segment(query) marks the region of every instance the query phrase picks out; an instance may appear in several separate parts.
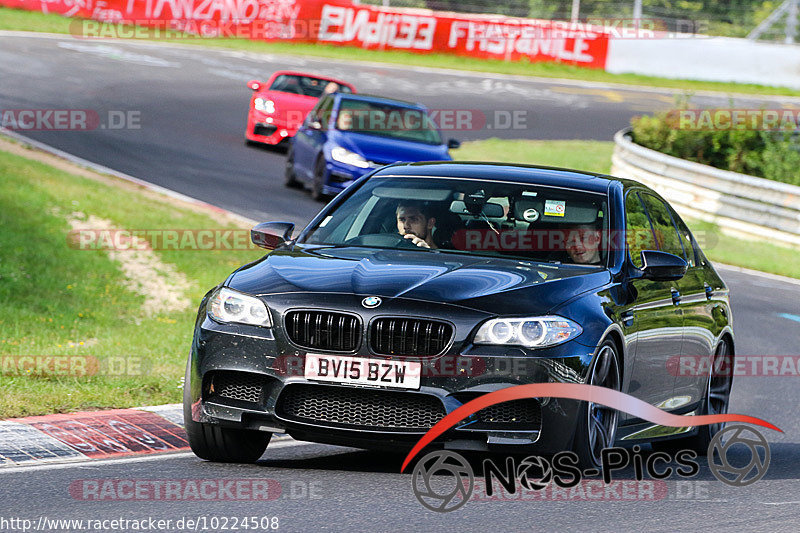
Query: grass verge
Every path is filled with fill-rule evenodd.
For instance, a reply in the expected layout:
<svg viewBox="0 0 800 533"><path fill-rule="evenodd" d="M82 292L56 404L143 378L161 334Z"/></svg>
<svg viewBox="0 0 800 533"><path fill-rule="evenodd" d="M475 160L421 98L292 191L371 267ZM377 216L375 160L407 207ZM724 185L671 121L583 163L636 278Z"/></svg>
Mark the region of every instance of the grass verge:
<svg viewBox="0 0 800 533"><path fill-rule="evenodd" d="M183 294L189 303L179 311L144 313L144 296L129 288L129 278L121 271L120 262L111 259L108 252L100 250L78 250L68 244L69 220L79 212L108 220L117 228L233 228L194 210L177 206L174 201L73 175L15 154L0 151L0 174L4 180L0 192L0 240L3 250L0 260L0 351L2 362L0 377L0 418L81 410L126 407L177 402L181 400L180 382L190 346L196 306L203 294L241 264L263 255L257 250L172 250L154 253L189 282ZM89 377L60 375L58 370L23 366L21 356L76 356L77 369L87 361L97 360L102 374Z"/></svg>
<svg viewBox="0 0 800 533"><path fill-rule="evenodd" d="M601 141L541 141L488 139L490 140L465 142L460 150L454 151L455 158L461 160L513 162L570 168L601 173L609 173L614 143ZM703 249L707 256L713 261L796 278L800 278L800 253L796 250L763 242L746 240L727 235L721 231L718 225L698 220L686 219L687 225L696 233L706 235L710 244Z"/></svg>
<svg viewBox="0 0 800 533"><path fill-rule="evenodd" d="M323 44L255 41L241 38L185 38L181 39L165 39L164 42L174 42L257 52L312 56L348 60L370 61L412 66L455 69L478 72L576 80L667 88L690 92L703 90L733 93L792 96L800 96L800 90L783 87L774 87L761 85L674 79L634 74L613 74L600 70L553 63L508 62L499 60L484 60L447 54L417 54L400 51L367 50L359 48ZM31 31L70 34L70 24L75 20L57 15L0 7L0 30Z"/></svg>

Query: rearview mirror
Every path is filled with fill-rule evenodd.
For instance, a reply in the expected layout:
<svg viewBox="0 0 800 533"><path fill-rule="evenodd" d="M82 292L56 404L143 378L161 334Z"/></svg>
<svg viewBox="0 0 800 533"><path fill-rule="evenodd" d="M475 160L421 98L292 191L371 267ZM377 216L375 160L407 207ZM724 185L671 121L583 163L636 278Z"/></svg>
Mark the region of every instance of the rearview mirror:
<svg viewBox="0 0 800 533"><path fill-rule="evenodd" d="M258 90L261 86L262 84L263 83L257 80L251 80L247 82L247 86L252 90Z"/></svg>
<svg viewBox="0 0 800 533"><path fill-rule="evenodd" d="M643 279L658 281L674 281L682 278L686 273L688 266L687 262L682 258L666 252L649 250L642 250L641 255L643 265L641 269Z"/></svg>
<svg viewBox="0 0 800 533"><path fill-rule="evenodd" d="M251 241L256 245L265 249L272 250L290 241L294 228L294 224L289 222L265 222L257 225L251 229Z"/></svg>
<svg viewBox="0 0 800 533"><path fill-rule="evenodd" d="M448 140L447 145L448 149L456 149L460 148L461 144L457 139L452 138Z"/></svg>
<svg viewBox="0 0 800 533"><path fill-rule="evenodd" d="M472 215L476 216L481 215L492 218L499 218L504 216L504 210L502 205L500 204L488 202L477 206L480 209L471 211L465 203L464 201L458 200L451 201L450 211L457 214L468 215Z"/></svg>

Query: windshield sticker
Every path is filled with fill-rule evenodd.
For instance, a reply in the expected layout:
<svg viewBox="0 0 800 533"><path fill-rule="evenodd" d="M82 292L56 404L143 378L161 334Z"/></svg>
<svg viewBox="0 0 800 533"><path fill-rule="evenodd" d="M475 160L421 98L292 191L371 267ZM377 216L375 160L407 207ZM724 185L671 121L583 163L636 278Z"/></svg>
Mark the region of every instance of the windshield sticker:
<svg viewBox="0 0 800 533"><path fill-rule="evenodd" d="M545 200L544 215L547 216L552 216L565 217L565 201L549 200Z"/></svg>

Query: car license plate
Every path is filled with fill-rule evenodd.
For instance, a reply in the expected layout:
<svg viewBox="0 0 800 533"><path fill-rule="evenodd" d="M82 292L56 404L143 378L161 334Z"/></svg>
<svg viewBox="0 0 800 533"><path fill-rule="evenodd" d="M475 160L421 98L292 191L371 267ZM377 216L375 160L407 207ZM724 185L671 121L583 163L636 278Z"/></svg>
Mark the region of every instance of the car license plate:
<svg viewBox="0 0 800 533"><path fill-rule="evenodd" d="M360 385L380 386L409 389L419 389L420 385L421 363L412 361L404 361L362 358L343 356L312 354L306 354L304 374L307 379L313 380Z"/></svg>

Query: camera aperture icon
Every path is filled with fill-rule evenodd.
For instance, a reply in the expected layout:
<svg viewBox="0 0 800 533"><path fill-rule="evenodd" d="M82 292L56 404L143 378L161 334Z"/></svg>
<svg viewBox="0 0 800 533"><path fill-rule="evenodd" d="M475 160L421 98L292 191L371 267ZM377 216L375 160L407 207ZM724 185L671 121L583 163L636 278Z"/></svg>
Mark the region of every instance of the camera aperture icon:
<svg viewBox="0 0 800 533"><path fill-rule="evenodd" d="M720 481L731 486L740 487L747 486L761 479L767 472L770 462L770 448L766 439L761 433L746 425L734 425L726 427L715 434L708 447L708 463L712 473ZM744 466L738 466L731 463L728 453L733 447L741 445L747 447L750 452L750 461Z"/></svg>
<svg viewBox="0 0 800 533"><path fill-rule="evenodd" d="M458 509L468 501L472 494L474 486L474 475L471 465L460 455L453 452L441 450L429 453L416 464L412 473L412 487L416 497L427 509L438 512L449 512Z"/></svg>

